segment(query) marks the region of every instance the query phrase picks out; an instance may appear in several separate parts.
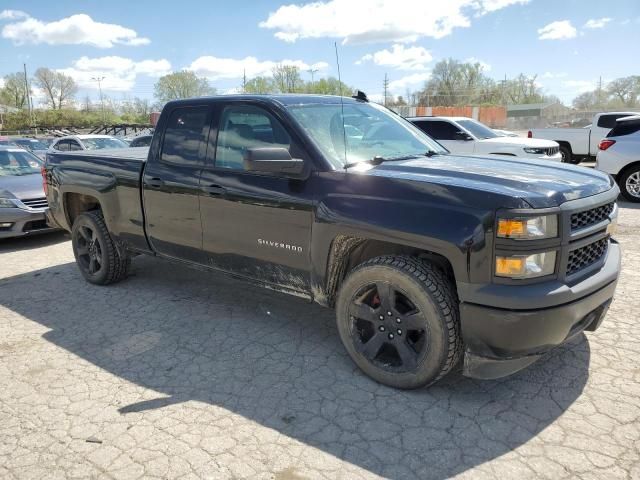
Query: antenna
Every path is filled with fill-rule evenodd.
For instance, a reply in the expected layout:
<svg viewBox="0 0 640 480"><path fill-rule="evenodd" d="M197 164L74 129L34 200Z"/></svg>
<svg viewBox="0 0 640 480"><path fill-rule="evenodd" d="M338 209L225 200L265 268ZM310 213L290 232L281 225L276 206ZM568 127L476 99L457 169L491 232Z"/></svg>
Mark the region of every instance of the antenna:
<svg viewBox="0 0 640 480"><path fill-rule="evenodd" d="M347 151L346 130L344 120L344 99L343 97L342 86L340 68L338 50L337 46L337 42L334 42L335 51L336 57L337 68L338 72L339 88L341 104L341 115L343 130L344 155L344 163L345 167L348 164L347 159Z"/></svg>

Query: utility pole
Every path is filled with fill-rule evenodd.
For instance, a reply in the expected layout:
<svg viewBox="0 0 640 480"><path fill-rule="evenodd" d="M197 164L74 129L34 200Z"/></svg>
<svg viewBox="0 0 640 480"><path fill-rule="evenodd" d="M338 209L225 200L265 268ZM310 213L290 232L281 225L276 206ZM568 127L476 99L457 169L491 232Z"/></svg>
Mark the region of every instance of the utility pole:
<svg viewBox="0 0 640 480"><path fill-rule="evenodd" d="M505 107L506 105L506 91L507 79L507 75L505 74L504 80L500 83L502 83L502 103Z"/></svg>
<svg viewBox="0 0 640 480"><path fill-rule="evenodd" d="M104 108L104 104L102 92L101 87L101 82L106 78L103 76L101 77L94 77L90 78L94 81L97 81L99 88L101 106L103 121L103 125L106 125L106 117Z"/></svg>
<svg viewBox="0 0 640 480"><path fill-rule="evenodd" d="M387 99L389 83L388 77L386 73L385 72L384 83L383 81L384 97L384 106L388 105L387 104Z"/></svg>
<svg viewBox="0 0 640 480"><path fill-rule="evenodd" d="M602 76L599 76L599 78L597 94L598 107L601 107L602 105Z"/></svg>
<svg viewBox="0 0 640 480"><path fill-rule="evenodd" d="M313 86L314 82L314 74L318 72L319 70L320 69L315 69L311 67L311 68L307 70L308 74L309 72L311 76L311 86Z"/></svg>
<svg viewBox="0 0 640 480"><path fill-rule="evenodd" d="M33 112L31 96L27 73L26 63L23 64L24 72L25 93L28 106L29 116L29 121L32 127L34 123L33 116Z"/></svg>
<svg viewBox="0 0 640 480"><path fill-rule="evenodd" d="M246 69L243 69L243 74L242 91L244 93L246 93Z"/></svg>

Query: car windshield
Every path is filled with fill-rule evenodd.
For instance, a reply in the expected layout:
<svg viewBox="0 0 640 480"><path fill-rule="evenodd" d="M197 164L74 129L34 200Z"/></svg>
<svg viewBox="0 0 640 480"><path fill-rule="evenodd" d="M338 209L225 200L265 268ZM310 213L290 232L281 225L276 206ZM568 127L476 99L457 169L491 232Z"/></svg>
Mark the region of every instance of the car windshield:
<svg viewBox="0 0 640 480"><path fill-rule="evenodd" d="M0 176L18 176L39 173L43 163L34 155L24 150L0 150Z"/></svg>
<svg viewBox="0 0 640 480"><path fill-rule="evenodd" d="M428 152L447 153L445 149L425 134L405 120L386 109L377 105L366 103L359 104L347 103L342 106L338 104L312 104L292 105L287 108L302 126L318 147L335 166L341 168L346 165L370 160L376 157L390 159L424 155Z"/></svg>
<svg viewBox="0 0 640 480"><path fill-rule="evenodd" d="M477 138L482 139L496 138L500 136L494 131L488 127L481 123L473 120L458 120L457 123L464 128Z"/></svg>
<svg viewBox="0 0 640 480"><path fill-rule="evenodd" d="M32 150L45 150L49 147L47 145L35 139L18 139L13 142L22 147L28 148Z"/></svg>
<svg viewBox="0 0 640 480"><path fill-rule="evenodd" d="M115 138L86 138L81 140L85 146L89 150L94 150L112 148L126 148L129 146L124 142Z"/></svg>

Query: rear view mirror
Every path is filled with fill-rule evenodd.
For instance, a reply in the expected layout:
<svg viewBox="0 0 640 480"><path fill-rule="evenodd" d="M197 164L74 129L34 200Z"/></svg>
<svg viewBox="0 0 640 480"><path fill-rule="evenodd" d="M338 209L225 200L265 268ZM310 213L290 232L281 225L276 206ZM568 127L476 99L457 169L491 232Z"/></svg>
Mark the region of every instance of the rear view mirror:
<svg viewBox="0 0 640 480"><path fill-rule="evenodd" d="M280 147L261 147L259 148L249 148L244 151L243 160L244 170L249 171L267 173L280 174L297 178L301 178L305 171L305 162L301 159L293 159L289 153L288 149Z"/></svg>

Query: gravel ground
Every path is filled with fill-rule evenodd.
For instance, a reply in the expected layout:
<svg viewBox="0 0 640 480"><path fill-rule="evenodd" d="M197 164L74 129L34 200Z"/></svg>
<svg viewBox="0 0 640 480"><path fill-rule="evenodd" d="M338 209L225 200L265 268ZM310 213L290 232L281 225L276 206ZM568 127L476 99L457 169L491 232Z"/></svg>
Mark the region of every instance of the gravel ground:
<svg viewBox="0 0 640 480"><path fill-rule="evenodd" d="M616 298L600 330L579 336L524 371L506 379L478 382L453 373L435 387L411 392L397 391L374 383L356 369L341 347L331 312L298 299L255 288L216 275L190 270L149 258L136 258L130 279L108 288L85 284L76 268L68 239L61 234L0 242L0 478L271 478L276 479L441 478L640 478L640 300L640 207L622 203L618 238L624 248L623 270Z"/></svg>

